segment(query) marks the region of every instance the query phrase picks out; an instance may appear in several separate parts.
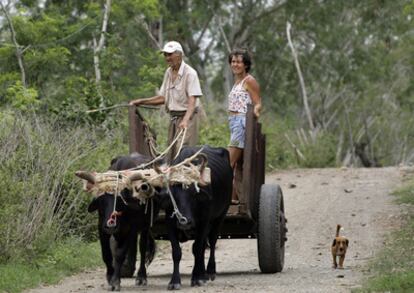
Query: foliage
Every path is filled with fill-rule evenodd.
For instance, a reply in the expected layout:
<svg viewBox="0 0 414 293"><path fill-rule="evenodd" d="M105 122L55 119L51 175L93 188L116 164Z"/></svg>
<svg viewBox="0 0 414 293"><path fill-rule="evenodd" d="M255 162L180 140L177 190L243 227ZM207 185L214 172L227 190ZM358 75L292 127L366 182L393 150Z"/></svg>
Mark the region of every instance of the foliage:
<svg viewBox="0 0 414 293"><path fill-rule="evenodd" d="M38 94L36 90L32 88L26 88L22 85L21 81L16 81L16 83L8 88L6 92L6 102L9 102L12 107L16 109L22 111L26 111L30 109L28 108L35 110L37 105L39 105Z"/></svg>
<svg viewBox="0 0 414 293"><path fill-rule="evenodd" d="M413 267L414 259L414 247L412 237L414 230L414 218L412 212L409 212L403 220L403 225L399 230L392 233L387 239L387 244L380 254L370 265L373 275L358 292L410 292L414 287L414 271ZM405 207L412 211L414 203L414 198L413 194L414 186L414 181L409 182L404 187L394 192L399 203L404 203L409 204Z"/></svg>
<svg viewBox="0 0 414 293"><path fill-rule="evenodd" d="M34 109L63 117L68 122L102 125L108 129L117 128L118 118L111 112L85 114L86 110L123 103L134 98L153 96L160 86L165 66L158 49L167 40L174 39L183 43L186 59L197 71L201 80L206 103L222 106L233 80L226 59L229 50L235 47L248 47L253 54L253 74L260 83L264 107L285 121L296 121L288 126L293 132L310 130L304 113L300 85L286 37L286 22L292 23L292 38L303 73L312 117L322 142L313 141L306 152L315 154L315 148L329 145L329 150L335 152L335 164L360 166L361 161L354 149L365 144L365 156L377 165L407 164L414 160L412 119L414 86L410 78L413 72L412 1L322 1L307 3L299 0L289 1L207 1L131 0L112 2L103 50L98 54L99 64L94 63L94 45L100 37L105 1L73 1L66 3L55 1L19 1L6 7L16 32L16 40L22 52L22 59L27 78L27 91L19 83L21 72L16 55L16 49L6 22L2 23L0 38L4 44L0 49L0 105L23 108L32 103ZM298 162L305 166L332 164L332 160L321 156L322 162ZM98 66L103 77L97 82L96 70ZM289 144L283 135L279 144ZM293 133L286 133L295 140Z"/></svg>
<svg viewBox="0 0 414 293"><path fill-rule="evenodd" d="M25 256L29 259L34 255L47 250L51 242L63 236L74 234L94 239L96 215L90 215L86 213L86 207L90 199L82 193L80 183L73 175L76 170L82 169L104 171L109 167L110 158L126 152L121 135L108 133L101 135L99 129L74 127L70 128L62 126L58 120L48 120L35 115L27 115L23 116L17 112L7 112L1 114L0 133L0 175L2 179L0 186L2 192L0 196L0 244L2 248L1 261L9 259L15 255Z"/></svg>
<svg viewBox="0 0 414 293"><path fill-rule="evenodd" d="M55 243L51 242L46 252L42 254L34 255L30 262L16 258L9 264L0 264L0 273L2 277L0 280L0 291L13 293L22 292L24 289L36 287L42 284L54 284L63 277L86 269L94 267L101 263L100 250L99 245L95 243L86 244L78 238L68 238L64 241Z"/></svg>

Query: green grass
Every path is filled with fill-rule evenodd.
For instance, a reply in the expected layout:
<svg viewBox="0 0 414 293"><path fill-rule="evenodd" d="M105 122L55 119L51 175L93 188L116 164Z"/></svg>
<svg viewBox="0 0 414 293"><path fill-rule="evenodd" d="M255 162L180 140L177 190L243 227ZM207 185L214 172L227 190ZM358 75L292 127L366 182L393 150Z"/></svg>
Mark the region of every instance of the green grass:
<svg viewBox="0 0 414 293"><path fill-rule="evenodd" d="M20 259L12 260L5 264L0 264L0 292L14 293L20 292L28 288L34 288L42 284L54 284L63 278L86 269L96 267L102 264L100 253L100 246L96 243L86 244L77 239L68 239L64 243L52 245L47 254L39 255L29 261L25 261Z"/></svg>
<svg viewBox="0 0 414 293"><path fill-rule="evenodd" d="M413 211L414 203L414 182L410 182L404 187L394 192L398 203L408 204L410 212L403 220L403 224L402 228L392 233L389 238L387 246L381 252L378 256L370 265L370 270L373 276L368 279L361 289L355 292L414 292L414 215Z"/></svg>

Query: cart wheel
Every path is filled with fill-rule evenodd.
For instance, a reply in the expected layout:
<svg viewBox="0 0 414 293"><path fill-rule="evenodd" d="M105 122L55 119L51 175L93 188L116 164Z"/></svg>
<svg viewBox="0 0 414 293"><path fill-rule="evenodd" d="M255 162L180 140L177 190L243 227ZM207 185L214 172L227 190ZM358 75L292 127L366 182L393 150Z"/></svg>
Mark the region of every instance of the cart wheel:
<svg viewBox="0 0 414 293"><path fill-rule="evenodd" d="M258 232L258 250L259 266L262 273L274 273L282 271L284 264L286 233L286 221L284 213L284 207L282 190L279 185L269 185L263 184L261 188L259 207Z"/></svg>

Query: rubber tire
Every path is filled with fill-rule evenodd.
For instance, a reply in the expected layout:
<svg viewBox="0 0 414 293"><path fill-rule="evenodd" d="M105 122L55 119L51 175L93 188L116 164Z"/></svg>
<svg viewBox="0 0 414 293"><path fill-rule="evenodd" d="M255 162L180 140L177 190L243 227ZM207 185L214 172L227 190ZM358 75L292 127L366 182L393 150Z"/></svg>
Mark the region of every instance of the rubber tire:
<svg viewBox="0 0 414 293"><path fill-rule="evenodd" d="M262 273L275 273L283 271L285 251L285 220L283 198L282 190L279 185L275 185L263 184L261 188L259 207L258 232L258 252L259 266Z"/></svg>

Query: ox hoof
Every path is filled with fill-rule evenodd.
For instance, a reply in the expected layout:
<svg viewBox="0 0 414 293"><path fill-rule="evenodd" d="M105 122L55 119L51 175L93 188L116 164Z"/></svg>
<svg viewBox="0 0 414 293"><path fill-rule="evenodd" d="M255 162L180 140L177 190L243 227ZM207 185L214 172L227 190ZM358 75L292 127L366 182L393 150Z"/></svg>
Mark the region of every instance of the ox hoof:
<svg viewBox="0 0 414 293"><path fill-rule="evenodd" d="M134 273L135 269L123 266L121 269L121 273L120 273L122 278L132 278Z"/></svg>
<svg viewBox="0 0 414 293"><path fill-rule="evenodd" d="M208 274L208 279L212 281L214 281L216 277L216 274L214 273L210 273L212 274Z"/></svg>
<svg viewBox="0 0 414 293"><path fill-rule="evenodd" d="M112 285L110 289L112 290L110 291L120 291L121 287L120 289L120 285Z"/></svg>
<svg viewBox="0 0 414 293"><path fill-rule="evenodd" d="M112 280L110 283L110 287L111 291L120 291L121 289L120 281L118 280Z"/></svg>
<svg viewBox="0 0 414 293"><path fill-rule="evenodd" d="M142 277L140 277L136 279L135 284L137 286L147 286L147 279Z"/></svg>
<svg viewBox="0 0 414 293"><path fill-rule="evenodd" d="M181 288L181 284L177 283L176 284L170 283L167 288L169 290L180 290Z"/></svg>
<svg viewBox="0 0 414 293"><path fill-rule="evenodd" d="M191 280L191 286L194 287L199 287L205 285L206 281L207 280L201 279L197 279L199 280Z"/></svg>

